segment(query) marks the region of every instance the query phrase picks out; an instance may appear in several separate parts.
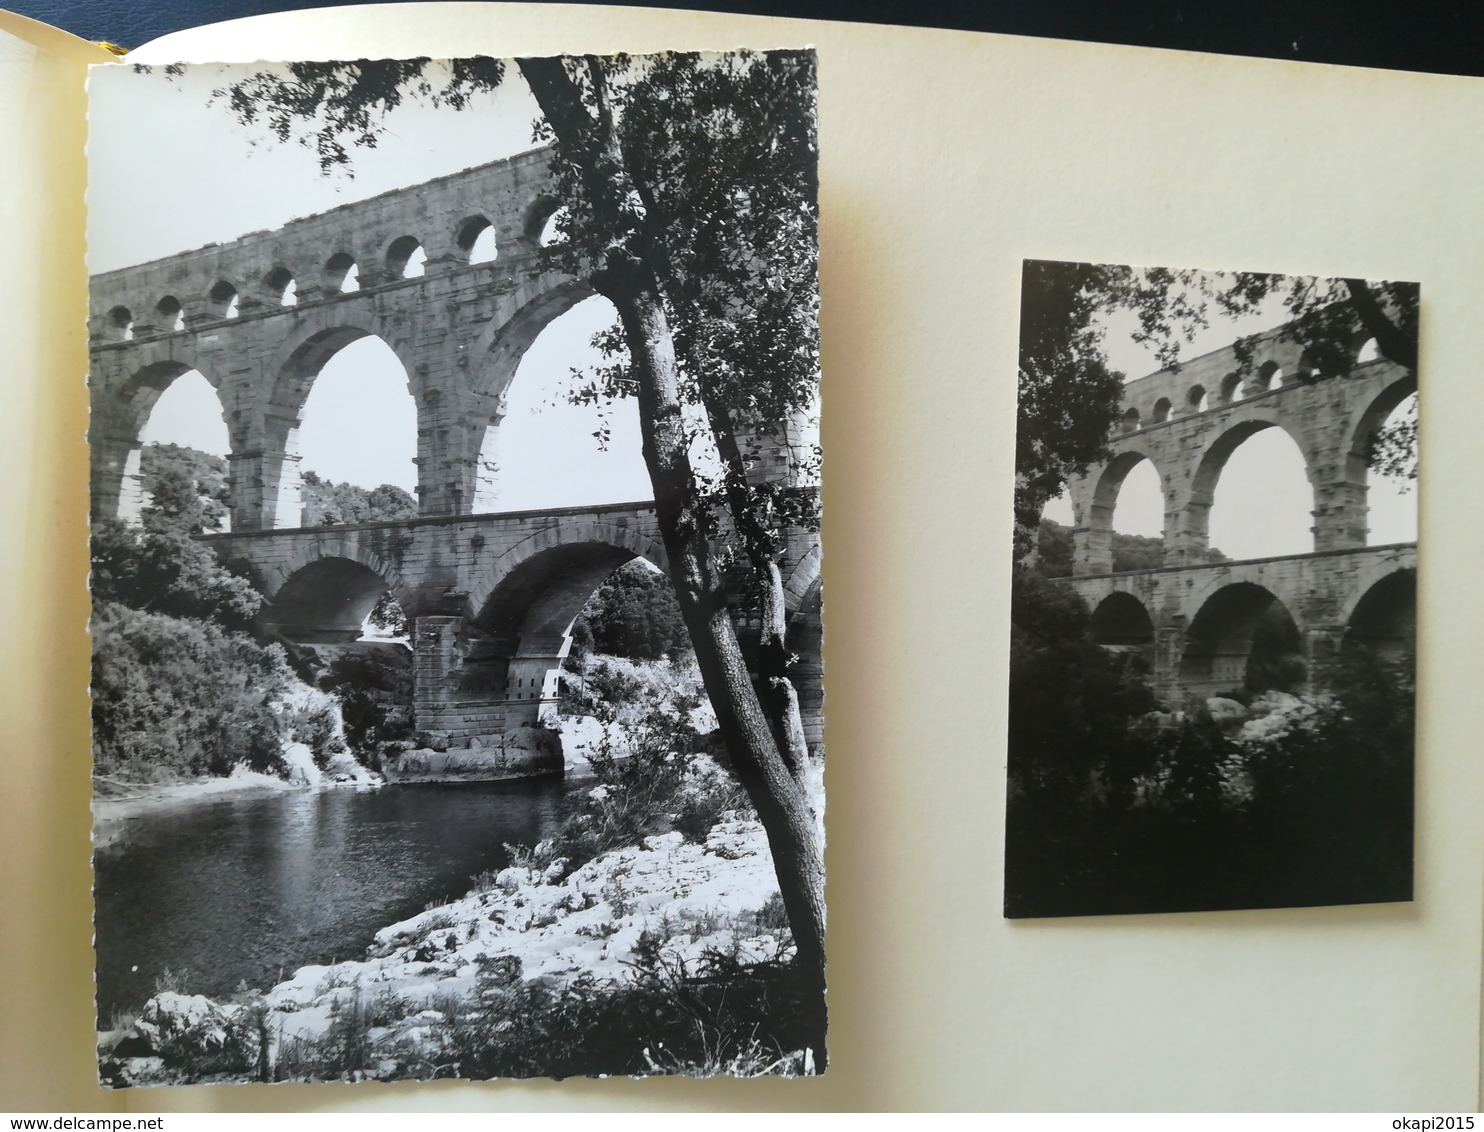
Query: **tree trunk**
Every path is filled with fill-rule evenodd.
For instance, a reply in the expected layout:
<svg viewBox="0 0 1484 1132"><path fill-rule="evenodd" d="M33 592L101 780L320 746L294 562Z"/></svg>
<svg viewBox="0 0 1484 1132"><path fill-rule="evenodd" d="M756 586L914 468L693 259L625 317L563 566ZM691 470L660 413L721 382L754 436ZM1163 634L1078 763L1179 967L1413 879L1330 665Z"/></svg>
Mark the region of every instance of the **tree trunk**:
<svg viewBox="0 0 1484 1132"><path fill-rule="evenodd" d="M638 393L643 450L654 493L658 523L670 562L670 573L720 731L767 834L782 897L794 939L807 1004L806 1031L817 1068L825 1065L824 855L803 781L795 776L781 751L752 682L725 598L725 586L712 562L707 521L689 460L689 439L682 412L679 373L661 291L638 229L642 206L624 165L604 97L600 62L587 61L597 115L587 109L583 92L560 60L522 60L519 64L563 152L579 172L595 218L610 240L592 274L593 287L615 304L624 332Z"/></svg>
<svg viewBox="0 0 1484 1132"><path fill-rule="evenodd" d="M1415 339L1401 330L1388 315L1365 280L1346 279L1345 283L1351 295L1351 303L1363 325L1376 340L1377 349L1385 357L1415 374L1417 367L1417 344Z"/></svg>

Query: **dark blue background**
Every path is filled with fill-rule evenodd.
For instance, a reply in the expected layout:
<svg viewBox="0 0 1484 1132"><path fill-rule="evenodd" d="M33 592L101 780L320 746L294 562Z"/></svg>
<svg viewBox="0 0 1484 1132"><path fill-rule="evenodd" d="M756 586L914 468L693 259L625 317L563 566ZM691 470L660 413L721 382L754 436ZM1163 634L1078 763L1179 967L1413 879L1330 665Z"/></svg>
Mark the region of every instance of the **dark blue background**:
<svg viewBox="0 0 1484 1132"><path fill-rule="evenodd" d="M689 8L827 19L845 19L1088 40L1357 65L1484 75L1484 5L1478 2L1425 4L1355 0L1183 0L776 0L733 0L729 2L645 0L647 6ZM0 0L0 4L91 39L105 39L129 47L181 28L265 12L340 5L352 0L115 0Z"/></svg>

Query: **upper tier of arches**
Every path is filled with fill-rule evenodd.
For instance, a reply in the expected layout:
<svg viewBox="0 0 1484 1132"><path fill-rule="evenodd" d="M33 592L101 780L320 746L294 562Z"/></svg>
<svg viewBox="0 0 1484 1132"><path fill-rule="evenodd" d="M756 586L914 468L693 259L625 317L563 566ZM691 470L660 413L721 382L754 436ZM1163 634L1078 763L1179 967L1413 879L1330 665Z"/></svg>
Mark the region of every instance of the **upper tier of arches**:
<svg viewBox="0 0 1484 1132"><path fill-rule="evenodd" d="M542 148L289 222L284 227L94 276L91 332L95 346L197 330L234 318L255 316L357 290L378 289L412 278L515 258L538 251L547 223L561 206L550 190L549 150Z"/></svg>
<svg viewBox="0 0 1484 1132"><path fill-rule="evenodd" d="M1219 485L1225 491L1227 462L1246 441L1269 430L1282 430L1296 450L1294 464L1303 468L1282 491L1283 500L1301 499L1312 521L1310 550L1319 551L1371 546L1368 496L1371 490L1370 447L1381 426L1416 390L1415 375L1392 362L1379 360L1359 366L1346 376L1292 382L1272 388L1267 396L1251 397L1182 417L1170 416L1157 428L1132 428L1126 418L1116 425L1110 438L1111 456L1068 484L1075 539L1074 572L1085 575L1111 572L1113 517L1126 476L1146 459L1157 470L1164 512L1164 566L1203 563L1211 550L1210 520ZM1277 365L1267 375L1277 381Z"/></svg>

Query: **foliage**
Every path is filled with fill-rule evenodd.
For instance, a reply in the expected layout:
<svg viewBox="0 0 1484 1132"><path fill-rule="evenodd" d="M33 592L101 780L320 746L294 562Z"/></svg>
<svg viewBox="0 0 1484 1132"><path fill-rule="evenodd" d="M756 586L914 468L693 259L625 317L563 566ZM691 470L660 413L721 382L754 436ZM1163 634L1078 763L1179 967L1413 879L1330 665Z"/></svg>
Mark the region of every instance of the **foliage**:
<svg viewBox="0 0 1484 1132"><path fill-rule="evenodd" d="M256 770L282 772L281 745L288 740L307 743L319 765L344 748L337 706L321 698L307 696L279 646L263 646L248 635L263 600L248 580L223 567L212 549L193 537L217 526L225 513L225 462L189 448L168 445L146 447L144 465L150 500L137 527L115 519L97 522L92 530L94 768L101 775L141 780L229 773L239 763Z"/></svg>
<svg viewBox="0 0 1484 1132"><path fill-rule="evenodd" d="M197 530L210 531L222 529L230 512L231 500L227 461L219 456L181 445L156 443L144 446L141 453L142 488L155 509L184 517L187 525Z"/></svg>
<svg viewBox="0 0 1484 1132"><path fill-rule="evenodd" d="M1073 542L1071 529L1042 516L1037 527L1037 556L1029 566L1043 577L1050 578L1070 577L1073 572ZM1155 569L1163 566L1163 537L1129 535L1116 531L1112 532L1113 573ZM1217 548L1210 548L1206 553L1206 561L1216 563L1230 560Z"/></svg>
<svg viewBox="0 0 1484 1132"><path fill-rule="evenodd" d="M808 1041L803 1009L809 990L794 965L779 961L746 963L712 950L698 964L686 964L665 948L662 936L650 935L640 949L628 980L602 982L587 974L556 988L540 980L522 981L511 956L491 956L480 963L474 996L452 1008L438 1034L441 1049L429 1060L450 1074L473 1078L667 1073L698 1076L715 1073L796 1075L804 1069L801 1051Z"/></svg>
<svg viewBox="0 0 1484 1132"><path fill-rule="evenodd" d="M612 213L612 204L595 198L591 173L602 139L586 126L567 136L550 115L538 124L538 138L554 143L559 196L569 205L560 222L562 238L547 254L577 275L610 257L618 225L658 276L686 402L701 409L723 466L719 477L697 475L701 506L714 515L727 510L772 552L787 526L818 527L817 497L805 487L817 474L819 451L811 445L786 448L791 473L758 483L747 475L748 462L783 422L814 415L818 373L817 194L812 55L791 52L735 53L708 58L692 53L670 53L638 59L567 59L564 73L587 104L608 115L615 148L637 196ZM612 364L579 378L573 399L589 403L639 393L621 326L596 339Z"/></svg>
<svg viewBox="0 0 1484 1132"><path fill-rule="evenodd" d="M586 629L586 633L574 626L574 642L586 638L587 648L604 654L637 659L656 660L690 647L689 637L671 585L666 576L637 560L611 573L589 601L578 620Z"/></svg>
<svg viewBox="0 0 1484 1132"><path fill-rule="evenodd" d="M1275 601L1269 606L1253 631L1243 689L1250 696L1271 690L1290 692L1302 686L1307 675L1303 659L1303 644L1297 625L1280 602Z"/></svg>
<svg viewBox="0 0 1484 1132"><path fill-rule="evenodd" d="M361 60L353 63L293 62L275 70L258 72L238 84L213 91L213 99L226 102L234 115L245 124L262 123L283 143L292 139L317 153L322 173L338 168L351 176L351 148L376 148L385 115L411 97L456 110L465 109L474 91L491 89L501 82L504 72L503 61L483 58L452 60L444 70L425 57L406 60ZM314 123L313 130L303 130L306 121Z"/></svg>
<svg viewBox="0 0 1484 1132"><path fill-rule="evenodd" d="M404 638L408 636L408 621L405 612L389 590L380 597L367 618L367 623L376 634L386 638Z"/></svg>
<svg viewBox="0 0 1484 1132"><path fill-rule="evenodd" d="M375 767L376 758L387 744L406 739L411 735L411 722L406 706L412 701L412 659L409 649L378 645L374 650L338 652L315 680L318 687L334 696L339 703L345 740L363 763Z"/></svg>
<svg viewBox="0 0 1484 1132"><path fill-rule="evenodd" d="M191 449L168 445L145 448L146 487L151 497L137 527L116 519L97 520L92 527L92 591L95 602L115 602L143 611L218 622L230 629L247 629L260 609L262 598L246 579L223 567L213 551L192 537L215 528L226 513L221 501L225 484L214 485L213 476L225 476L224 460Z"/></svg>
<svg viewBox="0 0 1484 1132"><path fill-rule="evenodd" d="M1413 399L1399 419L1382 426L1371 439L1367 454L1370 466L1391 479L1403 481L1415 481L1417 473L1417 428L1416 401Z"/></svg>
<svg viewBox="0 0 1484 1132"><path fill-rule="evenodd" d="M645 837L677 830L690 841L704 842L714 825L726 815L746 817L752 813L747 796L733 776L708 758L698 757L700 741L687 711L675 711L671 705L653 704L627 713L628 720L609 719L602 740L587 755L596 784L584 794L581 808L568 818L557 835L536 848L532 860L544 866L561 857L568 873L605 852L628 845L641 846Z"/></svg>
<svg viewBox="0 0 1484 1132"><path fill-rule="evenodd" d="M347 482L331 482L306 469L301 476L303 510L302 525L306 527L352 524L401 522L417 517L417 505L413 497L402 488L387 483L370 490Z"/></svg>
<svg viewBox="0 0 1484 1132"><path fill-rule="evenodd" d="M1087 606L1071 592L1020 569L1012 599L1010 798L1007 814L1006 910L1011 915L1056 915L1361 902L1407 898L1411 890L1412 748L1414 705L1411 658L1388 661L1356 646L1320 675L1329 695L1308 699L1238 689L1254 723L1220 727L1200 699L1173 713L1157 712L1134 658L1086 643ZM1255 650L1281 660L1292 646L1292 625L1274 618L1254 635ZM1254 683L1273 685L1277 667Z"/></svg>
<svg viewBox="0 0 1484 1132"><path fill-rule="evenodd" d="M704 690L693 660L685 664L663 661L646 662L596 655L589 657L581 684L569 677L563 680L563 712L591 715L602 725L602 736L587 755L596 784L556 836L531 850L507 846L513 861L543 870L560 857L569 873L605 851L625 845L640 845L649 834L679 831L689 840L703 842L723 815L753 816L752 804L733 773L702 753L712 741L698 732L695 720L703 718Z"/></svg>
<svg viewBox="0 0 1484 1132"><path fill-rule="evenodd" d="M210 548L193 540L180 528L148 522L139 528L111 518L93 524L91 586L94 603L116 603L145 612L198 620L211 620L231 629L247 630L261 606L262 599L250 582L223 567Z"/></svg>
<svg viewBox="0 0 1484 1132"><path fill-rule="evenodd" d="M1132 766L1143 766L1137 744L1130 741L1131 721L1155 708L1154 698L1142 680L1146 669L1134 654L1109 652L1085 639L1089 613L1085 602L1073 592L1030 571L1017 568L1012 584L1012 612L1009 741L1011 794L1031 795L1060 804L1072 804L1088 790L1100 769L1125 780L1135 775Z"/></svg>
<svg viewBox="0 0 1484 1132"><path fill-rule="evenodd" d="M1070 476L1085 474L1092 464L1106 457L1108 437L1120 408L1124 375L1108 368L1094 320L1116 285L1118 269L1092 265L1026 260L1023 266L1020 329L1015 505L1018 559L1029 547L1030 535L1046 503L1060 494Z"/></svg>
<svg viewBox="0 0 1484 1132"><path fill-rule="evenodd" d="M605 722L637 723L656 704L669 714L693 711L707 700L700 674L693 658L685 654L675 660L645 661L595 654L590 655L575 671L571 670L562 678L560 708L564 714L593 716Z"/></svg>
<svg viewBox="0 0 1484 1132"><path fill-rule="evenodd" d="M281 726L274 704L295 681L280 649L263 646L210 622L176 618L135 610L110 602L97 602L92 623L93 645L92 680L95 768L102 775L149 781L162 776L225 775L239 762L263 772L279 770Z"/></svg>

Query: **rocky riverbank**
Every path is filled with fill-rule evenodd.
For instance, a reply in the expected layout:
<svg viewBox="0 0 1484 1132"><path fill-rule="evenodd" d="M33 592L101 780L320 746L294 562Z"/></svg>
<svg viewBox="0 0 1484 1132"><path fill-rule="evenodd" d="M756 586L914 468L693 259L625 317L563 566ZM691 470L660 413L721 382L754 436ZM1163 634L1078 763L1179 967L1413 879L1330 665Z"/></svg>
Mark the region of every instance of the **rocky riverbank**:
<svg viewBox="0 0 1484 1132"><path fill-rule="evenodd" d="M512 1001L511 992L557 993L572 985L621 987L644 956L677 971L698 968L713 954L744 964L775 958L787 947L788 934L765 835L757 822L733 817L714 825L703 843L687 842L678 831L644 838L644 843L604 854L569 873L560 860L542 871L518 866L478 878L471 894L381 930L364 960L303 968L265 993L245 992L226 1002L170 989L154 995L136 1020L100 1036L100 1070L104 1083L116 1086L210 1080L305 1079L305 1065L320 1064L354 1040L357 1077L435 1076L468 1012Z"/></svg>

